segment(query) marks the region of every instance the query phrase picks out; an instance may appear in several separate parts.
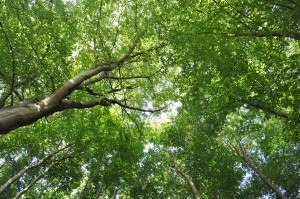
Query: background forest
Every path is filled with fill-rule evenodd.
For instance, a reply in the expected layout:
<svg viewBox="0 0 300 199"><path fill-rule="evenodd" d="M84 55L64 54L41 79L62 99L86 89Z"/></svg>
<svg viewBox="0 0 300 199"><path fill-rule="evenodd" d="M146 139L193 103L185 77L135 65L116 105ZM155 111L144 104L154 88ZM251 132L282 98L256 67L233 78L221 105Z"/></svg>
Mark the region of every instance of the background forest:
<svg viewBox="0 0 300 199"><path fill-rule="evenodd" d="M300 0L246 0L242 1L224 0L118 0L0 0L0 198L102 198L194 198L198 199L265 198L300 198L300 155L299 151L300 127Z"/></svg>

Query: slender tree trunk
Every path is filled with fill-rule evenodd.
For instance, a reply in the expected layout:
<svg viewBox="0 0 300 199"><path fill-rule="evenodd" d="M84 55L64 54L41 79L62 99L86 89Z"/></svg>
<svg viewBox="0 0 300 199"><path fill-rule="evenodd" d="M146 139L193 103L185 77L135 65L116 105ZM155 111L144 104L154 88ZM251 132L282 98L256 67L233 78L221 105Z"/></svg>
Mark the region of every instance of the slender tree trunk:
<svg viewBox="0 0 300 199"><path fill-rule="evenodd" d="M96 195L95 199L96 198L97 199L101 196L103 187L103 186L102 182L97 190Z"/></svg>
<svg viewBox="0 0 300 199"><path fill-rule="evenodd" d="M188 183L190 187L191 188L195 199L201 199L200 195L196 187L190 177L185 173L181 170L176 161L171 151L168 151L169 154L174 164L175 168L179 173Z"/></svg>
<svg viewBox="0 0 300 199"><path fill-rule="evenodd" d="M254 162L254 160L250 157L248 155L245 148L240 144L239 143L239 147L236 147L231 144L229 144L230 148L232 148L244 161L260 178L269 188L275 192L278 198L283 199L288 199L280 190L274 183L272 183L270 179L265 175L264 174L258 164Z"/></svg>
<svg viewBox="0 0 300 199"><path fill-rule="evenodd" d="M53 166L57 164L66 157L64 155L63 157L58 159L59 160L53 160L51 164L41 173L35 178L23 189L19 192L17 194L15 198L13 199L18 199L29 190L32 186L36 184L36 182L42 178Z"/></svg>
<svg viewBox="0 0 300 199"><path fill-rule="evenodd" d="M101 169L102 165L103 166L106 156L106 152L105 151L102 155L101 160L99 157L100 162L99 162L95 171L87 180L79 196L79 199L87 197L85 195L87 190L90 186L91 183L96 177L99 173ZM96 198L99 198L103 187L103 184L100 182L101 183L98 189L96 194Z"/></svg>
<svg viewBox="0 0 300 199"><path fill-rule="evenodd" d="M53 156L58 153L71 146L70 144L68 145L66 145L66 146L55 151L46 156L35 163L28 166L26 166L15 175L12 177L5 183L0 187L0 194L13 183L18 179L26 172L31 169L35 168L44 163L45 161Z"/></svg>

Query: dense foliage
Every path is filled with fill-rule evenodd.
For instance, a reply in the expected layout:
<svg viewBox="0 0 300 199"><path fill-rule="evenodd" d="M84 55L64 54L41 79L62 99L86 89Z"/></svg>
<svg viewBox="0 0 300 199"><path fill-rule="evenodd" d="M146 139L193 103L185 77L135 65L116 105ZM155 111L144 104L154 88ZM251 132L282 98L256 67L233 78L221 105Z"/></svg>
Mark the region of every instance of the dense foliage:
<svg viewBox="0 0 300 199"><path fill-rule="evenodd" d="M300 105L300 46L300 2L296 0L243 1L239 2L228 0L154 1L136 0L130 1L54 0L0 0L0 167L0 198L204 198L300 198L299 156L300 127L299 123Z"/></svg>

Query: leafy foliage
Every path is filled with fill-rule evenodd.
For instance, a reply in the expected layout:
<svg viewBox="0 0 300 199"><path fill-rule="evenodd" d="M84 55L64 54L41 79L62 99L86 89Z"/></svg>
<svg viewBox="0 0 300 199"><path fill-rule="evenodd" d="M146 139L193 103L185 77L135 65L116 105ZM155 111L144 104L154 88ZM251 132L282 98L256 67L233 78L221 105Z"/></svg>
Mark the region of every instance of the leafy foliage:
<svg viewBox="0 0 300 199"><path fill-rule="evenodd" d="M0 129L7 124L3 122L11 113L16 115L9 122L20 119L27 110L42 112L45 107L46 112L33 120L0 133L9 133L0 137L0 198L137 198L197 198L192 183L201 198L299 198L299 100L299 44L300 38L299 21L300 5L298 1L291 0L245 1L241 2L212 0L193 1L122 1L45 0L39 1L17 0L0 0L0 117ZM47 101L55 101L48 108ZM154 113L162 108L160 114Z"/></svg>

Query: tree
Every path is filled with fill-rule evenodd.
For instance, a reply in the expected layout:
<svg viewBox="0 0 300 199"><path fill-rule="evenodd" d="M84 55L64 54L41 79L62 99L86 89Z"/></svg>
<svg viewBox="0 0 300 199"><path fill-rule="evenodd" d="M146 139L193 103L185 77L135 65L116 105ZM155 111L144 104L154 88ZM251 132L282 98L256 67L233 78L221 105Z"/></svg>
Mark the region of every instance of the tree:
<svg viewBox="0 0 300 199"><path fill-rule="evenodd" d="M280 133L289 133L284 130L283 123L275 118L266 119L264 115L257 114L246 109L241 109L241 110L228 116L228 119L221 132L220 140L242 159L247 170L254 171L255 176L251 176L255 179L263 182L263 186L267 187L275 193L276 197L283 198L288 198L284 195L289 192L294 198L295 190L286 177L290 175L290 172L297 172L296 163L294 158L297 158L297 151L293 150L296 144L283 139L284 136ZM263 189L261 191L268 195L274 195ZM291 181L297 180L291 176ZM244 122L247 117L248 122ZM289 166L284 164L291 164Z"/></svg>
<svg viewBox="0 0 300 199"><path fill-rule="evenodd" d="M177 82L180 89L182 106L175 120L173 130L168 133L169 140L182 148L184 156L191 156L192 162L196 162L195 159L202 159L209 153L209 158L205 162L210 170L214 166L207 164L215 157L229 159L233 158L234 164L226 162L227 166L232 166L236 172L235 178L228 178L235 182L243 182L239 175L243 172L246 177L252 170L246 167L239 168L239 160L231 156L229 151L223 148L225 143L214 142L225 136L231 142L237 139L245 139L254 140L247 152L253 155L254 151L261 154L253 157L271 181L279 185L281 192L292 198L297 196L297 192L285 176L290 176L296 184L299 179L293 174L299 170L295 168L299 144L299 104L295 101L298 97L297 85L298 69L294 64L299 62L299 22L294 17L299 11L299 4L294 1L270 1L264 2L250 1L236 2L230 1L196 2L181 3L176 12L178 16L178 24L174 26L173 43L176 47L182 70ZM229 197L254 198L269 195L275 196L273 191L259 178L255 177L247 180L246 186L240 185L239 191L235 191L236 195ZM196 168L200 171L193 179L203 177L198 163L191 170L195 172ZM224 152L222 155L217 153L211 154L212 149ZM218 158L217 162L219 166L224 162ZM244 116L240 116L240 111L245 111ZM241 117L237 125L235 119ZM223 129L224 124L231 127ZM230 117L237 113L238 117ZM268 125L268 131L264 128ZM190 161L186 161L187 166ZM223 171L221 175L227 173Z"/></svg>
<svg viewBox="0 0 300 199"><path fill-rule="evenodd" d="M299 194L299 153L299 18L300 3L293 0L270 0L261 2L250 0L240 2L215 0L211 1L102 1L61 1L0 1L0 78L0 131L3 135L0 139L0 186L7 185L1 196L8 198L18 197L31 198L200 198L260 198L265 197L297 198ZM69 149L31 169L25 169L65 146L71 145ZM11 184L7 181L17 175L21 171L22 175ZM172 149L172 156L165 149Z"/></svg>
<svg viewBox="0 0 300 199"><path fill-rule="evenodd" d="M69 147L69 145L66 146L61 148L53 152L39 160L30 165L26 166L15 175L12 178L8 179L6 183L0 187L0 193L1 193L6 189L14 182L27 172L27 171L35 168L45 163L45 161L49 159L53 156ZM33 185L44 175L48 172L50 168L61 161L66 158L65 155L60 158L51 160L50 166L49 166L30 183L28 186L18 193L17 194L16 198L20 198L20 196L26 192Z"/></svg>
<svg viewBox="0 0 300 199"><path fill-rule="evenodd" d="M71 6L59 1L55 3L46 4L38 3L5 2L3 19L8 19L5 25L2 21L1 26L3 40L2 44L6 53L12 55L3 61L7 65L1 72L3 89L1 99L2 109L0 114L1 122L0 132L4 134L19 127L33 123L39 119L57 112L73 108L89 108L99 105L106 106L117 104L125 108L135 109L141 111L148 111L141 108L137 108L127 105L128 95L132 94L131 90L141 85L141 79L149 79L161 69L155 66L141 69L141 62L148 63L143 57L152 51L158 51L162 46L158 43L147 48L147 44L142 45L138 42L146 37L142 35L149 34L145 29L134 29L132 38L128 37L131 30L120 20L120 16L126 13L117 7L121 5L111 3L103 7L103 2L94 2L95 6L101 6L95 10L84 3ZM102 13L111 11L108 5L112 6L115 13L109 21L113 29L114 36L103 41L101 37L102 29ZM92 13L96 15L91 27L81 22L76 26L72 20L79 17L73 13L81 8L87 13ZM100 46L113 41L112 47L102 47L110 52L106 55L101 55ZM12 26L19 30L20 35L9 34L8 29ZM133 73L124 72L124 64L132 66L128 68L137 68ZM82 53L83 57L78 59L77 63L72 57L72 53ZM38 39L35 30L41 27L47 29L40 32L42 36ZM21 72L29 69L38 71L32 75ZM38 14L50 14L48 21ZM66 23L62 25L56 19L62 20L65 16ZM81 29L88 29L84 36L82 37ZM64 41L53 44L61 36ZM28 57L24 57L23 51L29 51ZM59 54L57 64L53 54ZM85 46L88 42L92 42L93 47ZM63 78L74 75L74 77L67 80ZM33 77L37 80L29 84ZM122 93L122 99L116 97ZM86 55L86 51L90 51L90 55ZM55 77L60 73L63 77ZM92 27L95 31L89 32ZM125 41L119 44L119 40ZM107 98L110 94L113 98ZM136 49L141 51L132 52ZM24 43L19 44L23 39ZM120 15L117 19L115 15ZM126 35L121 34L126 31ZM53 16L56 11L57 15ZM32 89L37 91L31 92ZM91 67L85 65L93 65ZM14 13L14 15L7 14Z"/></svg>
<svg viewBox="0 0 300 199"><path fill-rule="evenodd" d="M280 198L287 199L287 198L278 187L269 180L267 176L265 176L260 167L253 159L251 156L250 158L248 154L247 154L245 146L242 146L242 144L239 144L239 147L232 146L230 143L229 145L244 161L261 179L267 186L275 192L279 199Z"/></svg>
<svg viewBox="0 0 300 199"><path fill-rule="evenodd" d="M25 197L41 198L62 197L70 195L92 197L113 197L123 189L124 181L129 178L140 156L143 142L141 129L144 125L140 119L145 115L134 113L131 109L141 111L150 110L148 104L151 100L154 107L162 107L161 96L155 87L158 77L163 81L167 80L160 75L165 72L164 65L157 55L164 51L165 42L156 39L159 34L145 27L153 21L148 19L148 7L154 7L150 3L141 8L141 1L130 5L123 2L83 1L79 2L55 1L3 1L1 5L1 57L3 65L0 70L1 106L0 133L6 133L14 129L14 133L1 137L1 185L5 184L9 176L14 176L35 160L47 156L47 152L58 149L61 143L76 143L72 150L72 158L54 166L50 162L33 170L28 170L1 194L7 198L19 197L22 193ZM88 108L99 105L108 106L117 103L121 108L100 108L76 110L80 108ZM89 191L82 189L86 183ZM153 100L155 95L159 101Z"/></svg>
<svg viewBox="0 0 300 199"><path fill-rule="evenodd" d="M113 197L117 190L123 191L123 184L131 179L135 170L137 169L139 160L142 156L143 143L143 139L132 125L127 125L131 120L122 115L114 117L102 117L100 121L96 116L100 113L110 115L108 111L97 107L95 112L87 112L85 118L68 118L69 113L64 113L63 116L56 118L49 118L48 121L42 120L39 123L23 128L22 132L10 134L1 139L0 148L1 146L1 185L5 184L10 177L13 176L28 165L48 155L51 149L55 150L65 143L74 143L66 152L46 161L38 167L27 171L17 180L13 183L2 193L1 197L8 198L15 198L19 192L23 191L48 168L55 163L42 177L39 181L35 182L27 191L24 195L27 197L44 198L71 196L77 198L90 198L99 195L99 197ZM85 129L89 129L83 135L82 131ZM65 159L59 162L60 157ZM119 122L125 120L123 124ZM12 140L18 140L14 143ZM87 185L87 189L83 188ZM52 124L49 128L49 123ZM89 118L96 118L92 120Z"/></svg>

